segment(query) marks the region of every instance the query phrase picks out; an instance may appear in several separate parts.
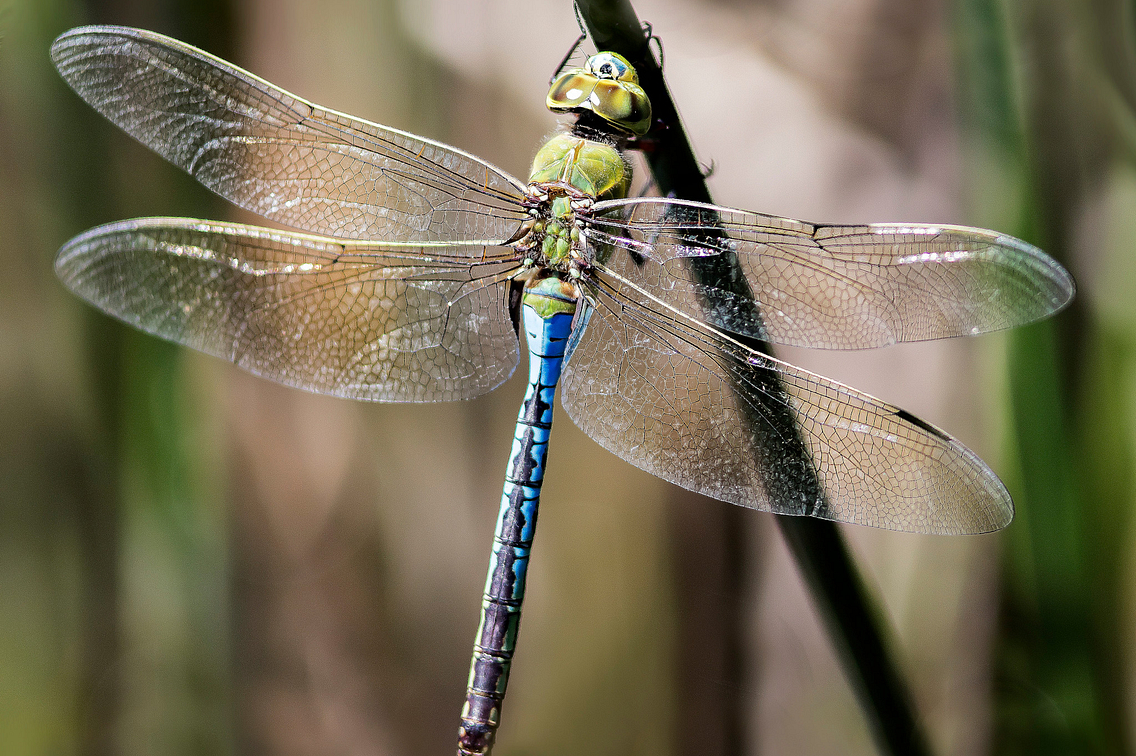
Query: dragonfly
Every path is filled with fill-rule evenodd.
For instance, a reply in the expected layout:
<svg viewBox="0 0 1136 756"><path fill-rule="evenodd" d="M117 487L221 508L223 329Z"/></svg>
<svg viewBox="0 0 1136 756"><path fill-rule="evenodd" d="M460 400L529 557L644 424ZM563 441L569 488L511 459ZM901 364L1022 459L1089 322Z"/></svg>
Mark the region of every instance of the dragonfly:
<svg viewBox="0 0 1136 756"><path fill-rule="evenodd" d="M919 224L816 224L670 197L628 197L633 172L625 150L657 126L632 64L616 53L600 52L553 78L545 104L571 120L538 150L527 183L460 149L315 105L208 53L154 32L93 25L66 32L52 44L52 59L69 86L112 122L227 200L291 230L189 218L144 218L99 225L64 244L54 268L65 285L96 307L149 333L226 359L255 374L309 391L368 401L435 402L473 398L500 386L519 365L523 331L530 369L507 469L458 736L458 755L491 753L517 637L558 384L566 412L583 431L624 460L683 488L756 510L929 534L985 533L1008 525L1014 510L1005 486L978 456L943 431L885 402L752 349L750 340L817 348L858 349L989 332L1035 321L1063 309L1074 295L1074 280L1057 262L1021 240L997 232L959 226ZM815 486L794 485L792 464L778 453L795 439L804 447ZM731 272L721 280L704 275L708 264Z"/></svg>

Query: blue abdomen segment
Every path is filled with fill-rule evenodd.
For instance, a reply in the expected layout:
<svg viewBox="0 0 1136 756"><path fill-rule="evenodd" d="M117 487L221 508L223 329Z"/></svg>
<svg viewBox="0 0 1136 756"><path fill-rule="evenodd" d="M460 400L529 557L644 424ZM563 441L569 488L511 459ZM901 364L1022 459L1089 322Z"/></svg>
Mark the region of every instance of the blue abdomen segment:
<svg viewBox="0 0 1136 756"><path fill-rule="evenodd" d="M501 700L504 696L520 618L526 578L545 468L555 393L572 327L572 312L556 312L543 317L526 297L522 311L529 352L529 385L519 414L504 486L473 656L459 735L459 755L486 754L490 752L499 720Z"/></svg>

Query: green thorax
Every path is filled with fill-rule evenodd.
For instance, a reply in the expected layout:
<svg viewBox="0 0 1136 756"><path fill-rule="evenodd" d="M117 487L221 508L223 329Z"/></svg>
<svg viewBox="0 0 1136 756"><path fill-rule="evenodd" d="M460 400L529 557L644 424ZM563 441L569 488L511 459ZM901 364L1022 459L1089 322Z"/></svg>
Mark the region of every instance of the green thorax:
<svg viewBox="0 0 1136 756"><path fill-rule="evenodd" d="M573 248L579 241L580 236L570 199L565 194L559 194L551 198L548 217L537 224L534 228L541 235L541 252L551 266L559 267L568 261Z"/></svg>
<svg viewBox="0 0 1136 756"><path fill-rule="evenodd" d="M572 250L579 241L579 233L569 195L571 189L581 195L599 200L626 197L631 180L631 169L617 148L607 143L593 140L571 134L560 134L549 140L538 152L534 161L529 183L546 188L550 199L547 217L539 223L536 230L542 234L541 251L550 266L559 267L568 261Z"/></svg>
<svg viewBox="0 0 1136 756"><path fill-rule="evenodd" d="M570 185L584 194L599 199L625 198L631 181L631 172L621 153L612 145L570 134L559 134L548 141L535 155L529 183L547 183L560 182Z"/></svg>

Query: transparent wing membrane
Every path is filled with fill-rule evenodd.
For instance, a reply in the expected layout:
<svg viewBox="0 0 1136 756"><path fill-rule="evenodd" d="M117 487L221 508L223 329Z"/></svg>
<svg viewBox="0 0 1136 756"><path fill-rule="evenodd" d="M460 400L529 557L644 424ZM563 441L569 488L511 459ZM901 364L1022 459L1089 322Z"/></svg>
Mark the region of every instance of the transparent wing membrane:
<svg viewBox="0 0 1136 756"><path fill-rule="evenodd" d="M524 185L488 163L452 147L318 107L214 56L160 34L118 27L83 27L63 34L52 46L52 58L64 78L84 99L115 124L225 198L264 217L307 232L338 237L389 242L503 243L512 237L526 217L520 205Z"/></svg>
<svg viewBox="0 0 1136 756"><path fill-rule="evenodd" d="M1074 295L1074 282L1059 264L1019 239L980 229L915 224L819 225L695 202L649 198L601 201L577 213L585 247L577 264L539 257L554 210L526 199L526 186L490 164L446 145L318 107L200 50L157 34L118 27L82 27L59 37L51 55L68 84L109 119L224 198L298 232L188 219L147 218L100 226L66 243L55 264L62 281L95 306L148 332L226 359L256 374L311 391L374 401L443 401L475 397L503 383L518 365L516 272L577 278L585 290L563 380L563 404L577 425L616 455L664 479L713 497L752 508L920 533L981 533L1003 527L1014 515L1005 487L978 457L943 432L884 402L747 348L729 334L798 346L853 349L987 332L1039 320L1063 308ZM596 170L584 157L572 169Z"/></svg>
<svg viewBox="0 0 1136 756"><path fill-rule="evenodd" d="M508 312L507 275L518 267L511 247L389 248L235 224L172 218L146 218L101 226L72 239L59 253L55 270L66 285L95 306L143 330L233 362L255 374L310 391L374 401L444 401L469 398L490 391L510 376L519 360L518 343Z"/></svg>
<svg viewBox="0 0 1136 756"><path fill-rule="evenodd" d="M594 278L593 311L565 372L563 402L573 421L608 450L648 472L696 492L744 506L784 514L806 514L837 521L919 533L983 533L1005 526L1013 516L1012 502L998 478L977 456L946 434L870 396L748 349L711 328L678 314L610 270ZM812 467L821 489L808 488L811 475L801 475L800 466Z"/></svg>
<svg viewBox="0 0 1136 756"><path fill-rule="evenodd" d="M686 201L645 198L596 203L587 234L594 244L608 248L608 266L682 312L728 331L782 344L818 348L857 349L988 332L1032 322L1059 311L1073 298L1074 282L1063 268L1039 250L1013 237L975 228L915 224L817 225L750 212ZM730 289L700 282L690 260L718 257L745 277ZM761 308L759 317L749 298Z"/></svg>

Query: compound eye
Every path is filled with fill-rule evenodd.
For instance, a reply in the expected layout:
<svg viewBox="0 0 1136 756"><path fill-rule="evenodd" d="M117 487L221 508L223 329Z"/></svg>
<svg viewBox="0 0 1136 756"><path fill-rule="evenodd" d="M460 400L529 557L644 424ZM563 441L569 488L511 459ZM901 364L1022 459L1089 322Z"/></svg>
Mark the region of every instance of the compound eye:
<svg viewBox="0 0 1136 756"><path fill-rule="evenodd" d="M587 65L588 70L601 79L622 80L627 74L630 68L626 63L610 53L600 53L590 58Z"/></svg>

